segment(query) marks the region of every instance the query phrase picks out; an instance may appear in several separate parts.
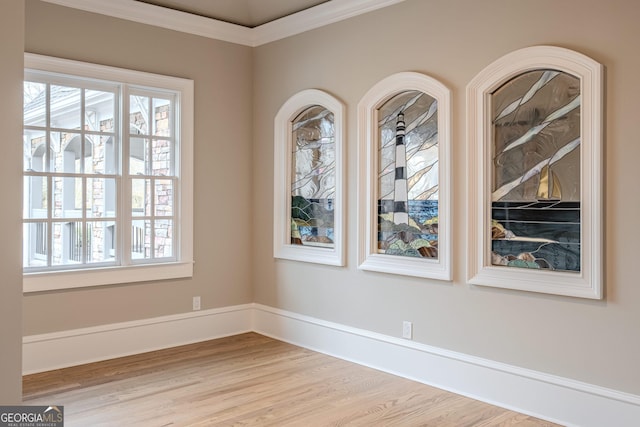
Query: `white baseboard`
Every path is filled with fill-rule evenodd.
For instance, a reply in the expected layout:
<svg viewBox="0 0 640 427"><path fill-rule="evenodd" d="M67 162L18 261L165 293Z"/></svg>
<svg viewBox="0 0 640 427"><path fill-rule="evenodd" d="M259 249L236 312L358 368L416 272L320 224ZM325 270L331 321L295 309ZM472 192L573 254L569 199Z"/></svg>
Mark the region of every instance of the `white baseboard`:
<svg viewBox="0 0 640 427"><path fill-rule="evenodd" d="M252 330L252 304L191 312L154 318L44 334L23 337L23 375L67 367L198 342L244 333Z"/></svg>
<svg viewBox="0 0 640 427"><path fill-rule="evenodd" d="M568 426L593 427L611 426L622 427L637 427L640 419L640 396L620 392L564 378L417 343L413 341L383 335L256 304L254 308L254 331L277 339L433 386L505 408Z"/></svg>
<svg viewBox="0 0 640 427"><path fill-rule="evenodd" d="M593 427L609 426L624 427L637 426L640 419L640 396L622 392L422 344L318 319L258 304L247 304L236 306L68 331L23 337L23 373L28 374L218 338L252 331L287 342L499 406L568 426Z"/></svg>

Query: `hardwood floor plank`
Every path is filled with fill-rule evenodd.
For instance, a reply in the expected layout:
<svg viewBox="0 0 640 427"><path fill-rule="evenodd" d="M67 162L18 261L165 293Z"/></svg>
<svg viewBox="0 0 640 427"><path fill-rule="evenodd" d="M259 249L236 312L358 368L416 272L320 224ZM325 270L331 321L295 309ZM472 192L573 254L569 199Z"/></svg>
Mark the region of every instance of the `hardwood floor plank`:
<svg viewBox="0 0 640 427"><path fill-rule="evenodd" d="M56 404L65 406L65 426L70 427L128 426L143 427L174 426L396 426L551 427L556 425L382 372L285 343L252 332L231 337L32 375L25 376L23 382L24 404Z"/></svg>

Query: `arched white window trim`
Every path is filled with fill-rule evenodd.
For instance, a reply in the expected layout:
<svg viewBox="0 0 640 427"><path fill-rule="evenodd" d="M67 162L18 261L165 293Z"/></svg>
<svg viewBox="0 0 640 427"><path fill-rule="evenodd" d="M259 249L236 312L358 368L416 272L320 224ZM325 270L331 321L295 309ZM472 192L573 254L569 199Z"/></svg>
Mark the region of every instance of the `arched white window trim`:
<svg viewBox="0 0 640 427"><path fill-rule="evenodd" d="M450 91L442 83L424 74L413 72L401 72L387 77L376 84L364 95L358 106L358 261L360 269L388 273L443 280L451 280L451 259L452 255L451 234L451 188L450 165L451 112ZM439 218L438 229L438 259L386 255L378 253L377 225L378 137L378 110L384 103L397 94L412 90L423 92L437 100L438 106Z"/></svg>
<svg viewBox="0 0 640 427"><path fill-rule="evenodd" d="M345 266L345 240L344 225L345 211L344 188L344 148L343 144L345 115L343 104L339 100L325 92L315 89L308 89L295 94L284 103L277 114L274 123L274 257L284 259L339 266ZM292 137L292 128L293 120L302 112L308 108L316 105L322 106L332 112L334 116L335 144L335 158L336 162L335 175L334 236L334 248L313 247L291 244L291 175L293 144Z"/></svg>
<svg viewBox="0 0 640 427"><path fill-rule="evenodd" d="M603 290L602 254L603 238L602 153L603 69L602 65L582 54L568 49L550 46L535 46L518 50L501 57L481 71L467 86L468 152L467 172L468 192L468 230L467 281L472 284L596 299L602 298ZM525 72L540 69L553 69L568 73L580 79L581 99L581 269L580 273L545 271L492 266L490 245L491 239L491 155L492 133L490 95L503 84L512 78Z"/></svg>

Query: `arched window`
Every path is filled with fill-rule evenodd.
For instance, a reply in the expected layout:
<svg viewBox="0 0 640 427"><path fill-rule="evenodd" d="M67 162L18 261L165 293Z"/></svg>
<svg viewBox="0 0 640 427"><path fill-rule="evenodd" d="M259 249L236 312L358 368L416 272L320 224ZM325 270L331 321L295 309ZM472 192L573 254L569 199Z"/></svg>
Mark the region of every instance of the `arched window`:
<svg viewBox="0 0 640 427"><path fill-rule="evenodd" d="M473 284L592 298L602 297L602 185L602 66L584 55L558 47L538 46L518 50L499 59L480 72L468 86L469 152L469 210L468 281Z"/></svg>
<svg viewBox="0 0 640 427"><path fill-rule="evenodd" d="M274 217L274 257L334 265L344 265L343 220L344 216L342 135L343 131L343 106L339 101L322 91L310 89L294 95L282 106L275 119L274 150L275 154Z"/></svg>
<svg viewBox="0 0 640 427"><path fill-rule="evenodd" d="M450 139L450 91L435 79L419 73L405 72L387 77L369 90L358 104L359 174L358 218L359 222L359 265L361 269L444 280L451 280L450 193Z"/></svg>

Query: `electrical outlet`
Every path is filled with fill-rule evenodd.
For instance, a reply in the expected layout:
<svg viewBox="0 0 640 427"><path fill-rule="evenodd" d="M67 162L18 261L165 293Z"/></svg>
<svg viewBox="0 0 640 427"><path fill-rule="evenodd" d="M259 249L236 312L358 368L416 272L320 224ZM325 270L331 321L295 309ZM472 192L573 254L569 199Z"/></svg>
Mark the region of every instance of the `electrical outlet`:
<svg viewBox="0 0 640 427"><path fill-rule="evenodd" d="M193 297L192 308L195 312L196 311L201 309L201 297L199 296L195 296Z"/></svg>
<svg viewBox="0 0 640 427"><path fill-rule="evenodd" d="M403 325L402 334L403 338L412 339L412 331L413 327L412 322L408 321L403 321Z"/></svg>

